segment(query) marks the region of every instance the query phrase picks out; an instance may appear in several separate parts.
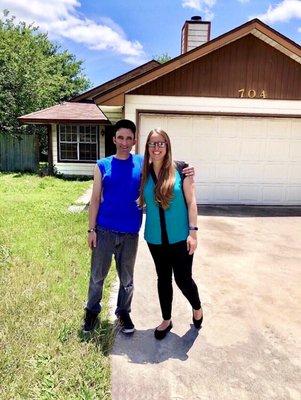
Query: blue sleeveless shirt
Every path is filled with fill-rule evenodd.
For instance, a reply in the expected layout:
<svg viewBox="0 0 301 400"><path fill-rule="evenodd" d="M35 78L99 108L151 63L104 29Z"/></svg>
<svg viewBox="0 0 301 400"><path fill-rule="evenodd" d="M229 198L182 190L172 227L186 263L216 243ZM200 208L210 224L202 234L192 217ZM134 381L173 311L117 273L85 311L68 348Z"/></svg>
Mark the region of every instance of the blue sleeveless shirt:
<svg viewBox="0 0 301 400"><path fill-rule="evenodd" d="M160 216L160 208L156 202L154 194L155 184L151 174L148 177L144 190L144 196L146 207L146 217L144 237L146 241L152 244L162 244L164 241L162 236L164 235L164 230L162 226L162 212L164 213L167 238L169 245L181 241L186 240L189 234L189 225L188 212L182 188L182 181L180 173L176 170L175 173L175 182L173 192L173 197L168 208L164 211L161 207L161 219Z"/></svg>
<svg viewBox="0 0 301 400"><path fill-rule="evenodd" d="M102 198L97 217L97 225L103 228L119 232L130 233L138 233L142 220L142 212L138 207L136 201L139 195L143 157L140 155L134 155L130 154L128 159L124 160L120 160L113 156L103 158L97 161L98 166L102 176Z"/></svg>

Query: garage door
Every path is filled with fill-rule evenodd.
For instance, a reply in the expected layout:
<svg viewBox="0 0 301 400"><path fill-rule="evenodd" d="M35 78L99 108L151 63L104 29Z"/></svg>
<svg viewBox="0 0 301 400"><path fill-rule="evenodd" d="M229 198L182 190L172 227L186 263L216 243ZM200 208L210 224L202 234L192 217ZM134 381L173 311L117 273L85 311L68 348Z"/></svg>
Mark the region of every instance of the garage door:
<svg viewBox="0 0 301 400"><path fill-rule="evenodd" d="M195 166L196 172L196 182L197 200L199 204L263 204L292 205L301 204L301 120L292 118L248 117L183 115L141 114L139 144L139 152L143 152L146 137L150 130L156 127L161 127L171 136L173 151L173 159L184 160Z"/></svg>

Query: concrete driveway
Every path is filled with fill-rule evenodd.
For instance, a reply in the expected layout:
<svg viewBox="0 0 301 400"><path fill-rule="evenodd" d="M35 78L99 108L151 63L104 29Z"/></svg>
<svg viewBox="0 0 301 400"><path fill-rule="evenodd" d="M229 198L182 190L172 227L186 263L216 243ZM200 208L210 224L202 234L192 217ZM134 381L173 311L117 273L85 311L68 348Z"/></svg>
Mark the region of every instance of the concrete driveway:
<svg viewBox="0 0 301 400"><path fill-rule="evenodd" d="M173 321L174 327L170 334L160 343L153 338L153 329L161 320L156 288L156 278L153 263L144 241L141 236L135 275L135 291L132 315L137 330L131 338L118 333L111 356L112 364L112 400L159 399L212 400L231 399L274 400L301 399L300 373L301 369L300 355L301 253L301 213L299 208L279 209L204 207L200 210L199 223L199 246L194 258L194 277L199 289L204 311L204 326L199 333L191 324L191 308L174 284Z"/></svg>

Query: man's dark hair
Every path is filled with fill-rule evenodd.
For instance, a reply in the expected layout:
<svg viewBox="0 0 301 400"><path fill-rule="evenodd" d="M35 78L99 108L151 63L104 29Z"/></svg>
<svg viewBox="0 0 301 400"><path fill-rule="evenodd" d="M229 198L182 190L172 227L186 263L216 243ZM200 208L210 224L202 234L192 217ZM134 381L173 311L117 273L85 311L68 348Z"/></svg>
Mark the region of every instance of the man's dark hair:
<svg viewBox="0 0 301 400"><path fill-rule="evenodd" d="M114 126L114 135L116 135L117 130L122 129L120 128L130 129L134 135L135 138L136 128L136 127L135 123L130 120L126 119L122 119L118 121L117 121Z"/></svg>

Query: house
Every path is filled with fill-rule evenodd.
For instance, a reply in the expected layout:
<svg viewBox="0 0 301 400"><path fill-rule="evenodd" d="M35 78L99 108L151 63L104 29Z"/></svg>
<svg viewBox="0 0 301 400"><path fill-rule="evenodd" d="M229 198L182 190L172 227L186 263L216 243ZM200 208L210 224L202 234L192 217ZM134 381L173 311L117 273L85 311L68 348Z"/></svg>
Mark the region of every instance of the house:
<svg viewBox="0 0 301 400"><path fill-rule="evenodd" d="M69 175L92 174L95 159L113 153L111 142L110 127L117 119L126 118L134 121L138 128L137 152L142 152L148 132L155 127L162 127L170 135L173 145L173 158L184 160L195 166L197 201L204 204L254 204L301 205L301 47L256 18L210 41L210 23L197 16L184 23L181 41L181 55L164 64L152 61L74 98L68 102L18 118L23 123L43 123L49 125L49 139L51 143L53 164L59 172Z"/></svg>

